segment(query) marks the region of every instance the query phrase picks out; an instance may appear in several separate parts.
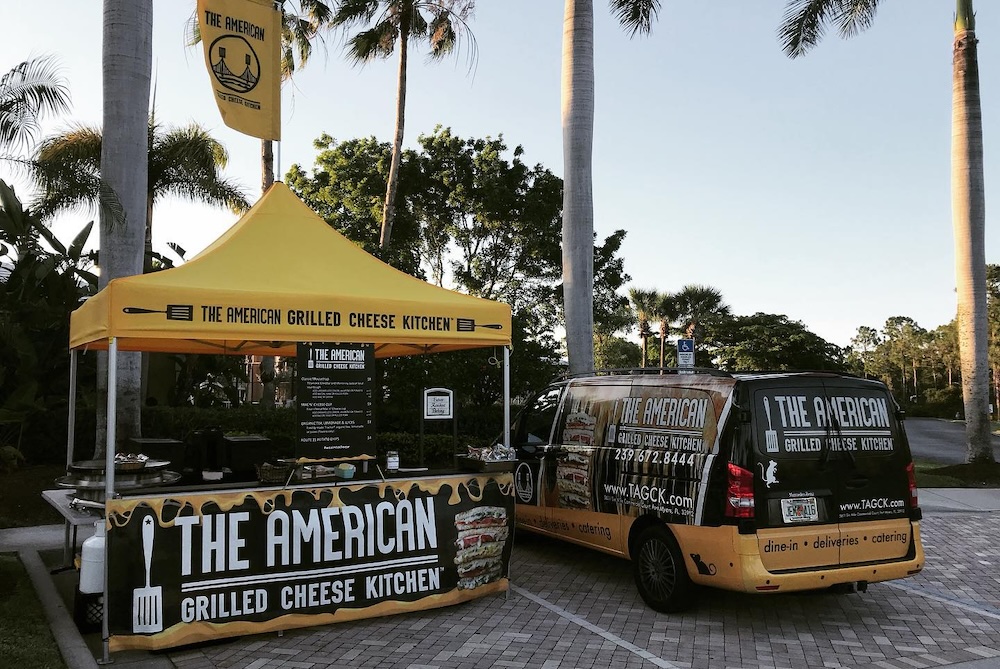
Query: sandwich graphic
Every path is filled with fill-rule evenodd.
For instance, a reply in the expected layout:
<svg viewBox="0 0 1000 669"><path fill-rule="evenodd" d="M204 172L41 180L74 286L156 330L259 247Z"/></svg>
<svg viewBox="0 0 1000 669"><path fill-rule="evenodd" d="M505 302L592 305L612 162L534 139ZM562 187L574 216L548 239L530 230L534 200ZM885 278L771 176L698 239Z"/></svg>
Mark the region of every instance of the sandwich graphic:
<svg viewBox="0 0 1000 669"><path fill-rule="evenodd" d="M593 441L596 423L596 417L590 415L584 412L574 412L567 415L565 426L563 433L563 442L569 444L591 445Z"/></svg>
<svg viewBox="0 0 1000 669"><path fill-rule="evenodd" d="M503 566L502 555L509 533L507 513L504 507L494 506L478 506L456 515L455 524L457 532L455 564L458 568L458 589L471 590L497 580L503 576Z"/></svg>
<svg viewBox="0 0 1000 669"><path fill-rule="evenodd" d="M556 469L556 485L558 492L559 506L563 508L580 509L592 509L592 499L590 487L591 458L587 452L570 451L557 462Z"/></svg>

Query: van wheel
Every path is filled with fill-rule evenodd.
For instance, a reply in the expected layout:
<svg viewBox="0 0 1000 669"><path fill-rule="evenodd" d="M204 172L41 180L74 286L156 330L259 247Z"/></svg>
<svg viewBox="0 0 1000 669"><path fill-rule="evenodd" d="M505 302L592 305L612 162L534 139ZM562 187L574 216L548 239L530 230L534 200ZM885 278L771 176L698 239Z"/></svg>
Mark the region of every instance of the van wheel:
<svg viewBox="0 0 1000 669"><path fill-rule="evenodd" d="M694 604L696 597L695 587L687 572L682 555L676 541L670 532L662 527L654 526L642 531L636 543L636 550L632 557L635 583L642 598L650 608L663 612L674 612L686 609Z"/></svg>

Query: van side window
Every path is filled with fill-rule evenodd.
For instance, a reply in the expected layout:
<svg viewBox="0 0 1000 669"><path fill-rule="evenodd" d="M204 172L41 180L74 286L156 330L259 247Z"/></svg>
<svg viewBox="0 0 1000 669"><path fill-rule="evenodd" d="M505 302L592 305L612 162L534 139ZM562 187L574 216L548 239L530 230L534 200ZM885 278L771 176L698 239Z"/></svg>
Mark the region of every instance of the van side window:
<svg viewBox="0 0 1000 669"><path fill-rule="evenodd" d="M551 388L540 395L531 403L521 415L517 425L514 440L518 444L548 444L561 393L561 388Z"/></svg>

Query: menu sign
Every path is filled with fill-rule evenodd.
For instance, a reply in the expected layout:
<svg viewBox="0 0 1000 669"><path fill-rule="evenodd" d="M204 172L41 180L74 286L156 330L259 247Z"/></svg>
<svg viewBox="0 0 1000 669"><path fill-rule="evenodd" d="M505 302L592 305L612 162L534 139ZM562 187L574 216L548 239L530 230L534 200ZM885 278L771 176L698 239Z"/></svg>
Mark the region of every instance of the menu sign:
<svg viewBox="0 0 1000 669"><path fill-rule="evenodd" d="M298 343L297 352L298 375L297 396L298 435L296 457L310 459L362 459L375 457L375 433L373 416L374 348L371 344L311 343Z"/></svg>

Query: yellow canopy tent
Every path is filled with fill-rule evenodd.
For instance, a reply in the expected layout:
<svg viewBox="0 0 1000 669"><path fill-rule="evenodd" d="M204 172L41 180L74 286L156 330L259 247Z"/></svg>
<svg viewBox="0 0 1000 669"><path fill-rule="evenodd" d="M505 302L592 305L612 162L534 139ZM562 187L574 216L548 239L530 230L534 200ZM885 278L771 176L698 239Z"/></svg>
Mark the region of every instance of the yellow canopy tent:
<svg viewBox="0 0 1000 669"><path fill-rule="evenodd" d="M331 228L279 181L229 230L189 262L170 270L115 279L71 314L70 333L71 365L70 419L67 464L72 460L75 418L76 353L81 350L109 350L108 388L116 388L116 351L132 351L295 356L298 341L373 343L377 358L495 346L503 347L504 443L509 445L509 347L511 343L511 311L509 305L462 294L426 283L379 261ZM115 444L116 392L108 392L107 444ZM111 499L114 489L114 448L106 448L106 496Z"/></svg>
<svg viewBox="0 0 1000 669"><path fill-rule="evenodd" d="M331 228L282 183L275 183L251 210L209 247L184 265L160 272L115 279L71 314L70 349L107 349L113 337L118 350L273 355L294 355L297 341L374 343L377 358L511 344L511 315L510 306L437 287L399 271L373 257Z"/></svg>

